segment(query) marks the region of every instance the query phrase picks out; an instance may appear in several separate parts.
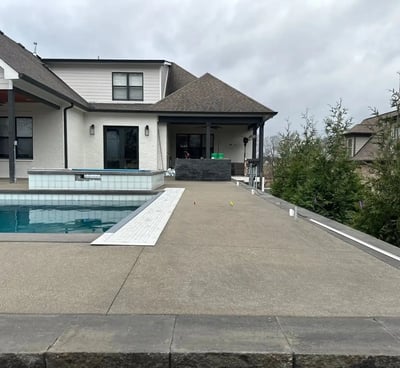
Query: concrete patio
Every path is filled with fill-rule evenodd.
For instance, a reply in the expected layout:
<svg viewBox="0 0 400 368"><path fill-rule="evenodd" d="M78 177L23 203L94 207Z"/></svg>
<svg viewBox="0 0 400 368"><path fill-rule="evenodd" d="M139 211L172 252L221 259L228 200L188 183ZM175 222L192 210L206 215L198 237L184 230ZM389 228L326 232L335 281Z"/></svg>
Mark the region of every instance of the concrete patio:
<svg viewBox="0 0 400 368"><path fill-rule="evenodd" d="M8 326L0 336L0 355L32 352L20 348L16 319L30 332L44 323L51 337L35 351L47 367L80 366L115 366L110 363L64 365L61 361L50 363L44 354L53 351L75 353L82 351L96 353L100 345L104 354L122 352L157 354L164 363L139 363L135 366L292 367L324 366L301 360L296 354L310 353L327 357L332 355L358 357L357 364L364 364L360 357L374 356L382 367L400 367L400 272L398 262L378 258L301 217L296 220L289 216L285 203L265 195L252 195L245 185L237 186L232 182L177 182L170 180L166 186L187 188L155 247L94 247L86 243L13 242L7 241L0 242L0 325ZM145 330L159 323L167 329L162 346L151 337L148 345L150 352L136 344L141 338L134 338L129 348L117 336L132 323ZM216 354L250 354L255 360L212 361ZM356 361L339 358L328 367L351 367ZM197 365L182 358L199 351L204 355ZM204 344L219 333L226 334L222 339L226 344ZM266 363L265 352L277 352L280 359L269 356L275 363ZM15 345L4 344L10 335L15 337ZM364 239L379 245L379 241L363 234ZM92 345L85 342L89 335L97 342ZM399 255L398 249L384 244L393 253ZM13 185L2 183L4 187L14 189ZM172 352L183 354L172 359ZM256 348L258 340L263 348ZM131 366L120 362L120 366Z"/></svg>

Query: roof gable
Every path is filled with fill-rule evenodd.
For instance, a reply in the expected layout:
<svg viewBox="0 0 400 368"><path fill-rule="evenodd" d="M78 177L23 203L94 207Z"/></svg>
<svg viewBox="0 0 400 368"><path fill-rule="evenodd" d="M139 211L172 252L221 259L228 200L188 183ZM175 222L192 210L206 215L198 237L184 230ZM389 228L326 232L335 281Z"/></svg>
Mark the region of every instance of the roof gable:
<svg viewBox="0 0 400 368"><path fill-rule="evenodd" d="M222 113L241 114L245 113L249 114L272 115L277 113L247 96L208 73L184 86L168 96L154 105L154 110L161 112L194 113Z"/></svg>
<svg viewBox="0 0 400 368"><path fill-rule="evenodd" d="M1 32L0 33L0 58L18 73L20 78L38 86L42 88L47 89L63 98L86 107L87 102L78 94L67 85L63 81L47 68L47 67L38 56L36 56L19 44L12 40Z"/></svg>
<svg viewBox="0 0 400 368"><path fill-rule="evenodd" d="M376 157L379 151L377 142L376 141L375 137L370 137L369 139L362 147L351 159L355 161L362 161L369 162L373 161Z"/></svg>

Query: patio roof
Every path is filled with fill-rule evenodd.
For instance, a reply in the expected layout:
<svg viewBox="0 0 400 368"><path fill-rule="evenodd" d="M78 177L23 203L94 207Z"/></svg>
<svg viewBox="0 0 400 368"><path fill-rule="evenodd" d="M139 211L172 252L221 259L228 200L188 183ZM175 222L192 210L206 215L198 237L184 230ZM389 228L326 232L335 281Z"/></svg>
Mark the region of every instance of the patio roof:
<svg viewBox="0 0 400 368"><path fill-rule="evenodd" d="M244 115L243 114L273 117L277 113L230 86L208 73L206 74L186 85L157 103L152 107L155 111L163 113L171 113L218 114Z"/></svg>

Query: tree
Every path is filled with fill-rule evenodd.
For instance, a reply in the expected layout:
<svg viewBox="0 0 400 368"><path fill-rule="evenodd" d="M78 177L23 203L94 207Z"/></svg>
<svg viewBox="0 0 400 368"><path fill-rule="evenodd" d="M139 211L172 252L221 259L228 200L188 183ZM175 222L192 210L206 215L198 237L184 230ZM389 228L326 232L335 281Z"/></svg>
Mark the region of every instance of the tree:
<svg viewBox="0 0 400 368"><path fill-rule="evenodd" d="M274 174L274 170L278 156L278 151L280 139L280 136L276 135L264 138L264 176L268 181L273 180Z"/></svg>
<svg viewBox="0 0 400 368"><path fill-rule="evenodd" d="M378 153L376 159L372 165L372 173L366 185L364 205L362 210L354 221L357 228L394 245L400 246L400 195L399 191L400 175L400 142L399 138L400 128L400 107L399 92L392 90L391 100L391 104L396 110L395 117L380 118L378 122L378 131L375 137L375 141L378 146ZM375 115L379 118L379 113L375 111Z"/></svg>
<svg viewBox="0 0 400 368"><path fill-rule="evenodd" d="M330 218L346 223L350 222L357 209L356 205L360 198L361 182L354 163L348 159L343 133L350 126L351 120L347 116L347 110L342 105L342 100L330 107L330 115L324 119L326 137L322 138L317 133L313 117L306 112L302 117L305 122L302 134L294 133L287 129L286 133L282 135L279 150L279 159L275 169L275 176L272 188L272 193L277 196Z"/></svg>

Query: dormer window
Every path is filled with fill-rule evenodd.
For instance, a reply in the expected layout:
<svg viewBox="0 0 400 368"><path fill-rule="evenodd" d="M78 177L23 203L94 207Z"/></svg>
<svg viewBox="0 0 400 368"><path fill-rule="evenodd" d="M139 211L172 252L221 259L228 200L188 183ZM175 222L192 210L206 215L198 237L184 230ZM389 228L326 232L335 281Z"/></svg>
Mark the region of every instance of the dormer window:
<svg viewBox="0 0 400 368"><path fill-rule="evenodd" d="M117 72L112 74L112 96L113 100L143 101L143 73L125 73Z"/></svg>

